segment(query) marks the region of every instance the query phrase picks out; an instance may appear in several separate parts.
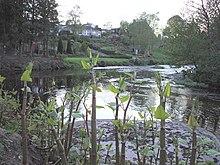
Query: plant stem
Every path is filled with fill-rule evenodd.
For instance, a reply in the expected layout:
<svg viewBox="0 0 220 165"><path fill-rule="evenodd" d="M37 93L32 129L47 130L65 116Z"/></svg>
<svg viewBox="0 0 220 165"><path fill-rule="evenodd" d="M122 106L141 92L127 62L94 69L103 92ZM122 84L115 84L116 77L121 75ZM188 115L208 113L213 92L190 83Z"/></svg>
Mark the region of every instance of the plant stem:
<svg viewBox="0 0 220 165"><path fill-rule="evenodd" d="M166 157L165 142L165 120L161 120L161 124L160 135L160 165L165 165L166 163ZM161 104L163 107L165 111L165 102L162 98L161 100Z"/></svg>
<svg viewBox="0 0 220 165"><path fill-rule="evenodd" d="M59 155L61 158L62 165L67 165L68 164L64 148L62 144L60 139L59 138L57 133L54 127L52 125L51 130L52 128L52 133L55 139L57 146L57 150L58 148Z"/></svg>
<svg viewBox="0 0 220 165"><path fill-rule="evenodd" d="M197 143L196 138L196 131L195 133L196 127L193 127L193 128L192 132L193 130L192 135L192 150L190 162L190 165L195 165L196 158L196 154L197 146L196 148Z"/></svg>
<svg viewBox="0 0 220 165"><path fill-rule="evenodd" d="M27 103L27 83L28 82L24 81L23 101L22 105L21 118L22 134L22 147L23 157L22 161L23 165L27 165L29 164L28 157L29 156L28 149L28 143L27 126L27 118L26 114L27 114L26 110L27 106L26 107Z"/></svg>
<svg viewBox="0 0 220 165"><path fill-rule="evenodd" d="M96 165L97 161L97 144L96 140L97 142L96 131L96 90L94 89L92 89L92 108L91 125L91 131L92 129L91 138L92 143L91 152L91 165ZM94 69L92 69L92 77L93 85L97 86L96 85L96 79Z"/></svg>
<svg viewBox="0 0 220 165"><path fill-rule="evenodd" d="M126 151L125 153L126 145L126 137L125 137L127 129L124 128L124 127L122 128L122 132L121 136L122 140L121 145L122 143L121 150L121 165L125 165L125 159ZM126 121L127 111L131 101L132 97L130 97L127 104L125 109L124 110L123 122L123 126L126 124Z"/></svg>
<svg viewBox="0 0 220 165"><path fill-rule="evenodd" d="M116 165L120 165L120 152L119 149L120 151L119 144L119 137L118 139L119 130L117 126L115 124L115 142L116 156ZM116 109L115 120L118 121L119 106L119 102L118 97L119 97L119 93L118 93L115 98L116 100Z"/></svg>

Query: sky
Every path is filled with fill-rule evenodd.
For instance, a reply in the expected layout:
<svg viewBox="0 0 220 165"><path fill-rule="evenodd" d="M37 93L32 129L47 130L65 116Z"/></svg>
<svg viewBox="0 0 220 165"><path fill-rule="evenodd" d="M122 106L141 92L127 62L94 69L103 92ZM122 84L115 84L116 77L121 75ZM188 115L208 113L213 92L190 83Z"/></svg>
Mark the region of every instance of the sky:
<svg viewBox="0 0 220 165"><path fill-rule="evenodd" d="M158 16L160 20L159 25L160 29L161 28L165 27L167 20L171 17L178 14L179 15L184 9L186 0L108 0L110 1L102 0L56 0L59 5L57 9L58 9L59 15L60 20L67 20L68 12L72 10L75 5L79 5L82 12L81 18L80 19L81 23L92 23L99 26L99 27L103 28L103 25L109 22L111 23L112 27L116 28L120 26L120 22L123 20L124 21L132 22L132 20L138 17L141 13L145 12L148 14L154 14L159 12Z"/></svg>

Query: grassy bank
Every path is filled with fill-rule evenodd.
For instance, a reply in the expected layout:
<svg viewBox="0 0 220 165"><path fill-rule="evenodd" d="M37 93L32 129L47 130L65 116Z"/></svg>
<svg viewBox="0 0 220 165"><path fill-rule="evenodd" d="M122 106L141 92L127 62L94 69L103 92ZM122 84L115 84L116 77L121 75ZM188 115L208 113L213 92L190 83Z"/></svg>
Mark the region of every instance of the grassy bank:
<svg viewBox="0 0 220 165"><path fill-rule="evenodd" d="M123 58L99 58L98 61L99 66L100 64L109 65L124 65L129 63L129 59ZM64 57L64 62L65 62L71 65L81 65L81 61L85 61L89 62L89 58L79 57L66 57L65 59Z"/></svg>
<svg viewBox="0 0 220 165"><path fill-rule="evenodd" d="M158 64L173 64L173 62L171 56L167 55L163 50L164 49L157 48L159 49L155 49L152 53L154 61Z"/></svg>

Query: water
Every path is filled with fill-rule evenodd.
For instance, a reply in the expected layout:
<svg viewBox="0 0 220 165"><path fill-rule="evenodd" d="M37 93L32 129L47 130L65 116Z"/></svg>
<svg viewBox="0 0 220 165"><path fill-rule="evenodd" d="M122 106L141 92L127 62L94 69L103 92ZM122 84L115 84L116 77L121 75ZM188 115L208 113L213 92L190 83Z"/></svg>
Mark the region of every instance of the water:
<svg viewBox="0 0 220 165"><path fill-rule="evenodd" d="M192 108L193 98L198 97L201 103L199 115L199 121L202 126L212 131L216 131L219 130L220 106L220 92L212 90L189 88L182 85L177 85L175 82L175 74L186 68L173 68L167 65L163 65L162 67L148 66L134 66L98 67L94 69L98 78L99 73L105 73L103 77L98 80L98 85L102 90L102 92L97 92L97 105L105 107L101 109L97 109L97 119L114 119L114 112L107 106L110 103L115 101L115 95L106 88L110 84L116 84L120 76L127 72L135 75L137 80L143 82L139 85L136 85L134 89L134 95L127 115L132 118L134 117L139 118L138 111L147 111L148 108L159 104L159 98L156 92L156 85L153 77L156 70L162 74L164 82L171 81L171 97L167 99L166 109L171 116L170 119L180 120L181 121L186 122ZM32 91L37 91L43 97L47 98L43 93L49 90L53 79L57 82L57 87L56 91L57 103L60 104L62 99L67 91L78 85L82 85L85 82L91 79L91 74L82 70L68 70L70 71L48 72L50 71L38 72L33 72L32 76L33 82L28 85L32 86ZM7 81L5 84L5 88L10 89L14 88L16 89L20 89L22 85L19 79L21 73L7 73ZM127 78L128 86L128 91L132 85L132 80L128 79ZM85 103L90 107L91 100L90 95ZM119 117L123 118L123 110L120 110ZM81 105L81 112L84 113L84 109Z"/></svg>

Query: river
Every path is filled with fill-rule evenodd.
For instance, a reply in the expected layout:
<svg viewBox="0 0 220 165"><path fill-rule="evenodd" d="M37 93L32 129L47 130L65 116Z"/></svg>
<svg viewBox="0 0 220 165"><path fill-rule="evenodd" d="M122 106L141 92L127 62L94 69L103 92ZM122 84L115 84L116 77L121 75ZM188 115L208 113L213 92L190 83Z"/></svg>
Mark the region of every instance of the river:
<svg viewBox="0 0 220 165"><path fill-rule="evenodd" d="M220 115L220 92L215 90L191 88L176 84L175 79L176 75L184 68L176 68L165 65L161 65L159 68L154 66L125 66L103 67L97 67L95 70L97 77L101 72L104 76L98 79L98 85L102 90L102 92L97 92L97 105L105 107L97 110L97 119L113 119L114 117L113 111L107 106L110 103L114 102L115 98L114 94L108 90L107 86L110 84L117 84L120 75L124 75L125 72L134 74L137 80L142 83L135 86L134 95L127 116L139 118L138 111L147 111L148 108L159 104L159 98L156 92L156 84L154 78L155 72L160 72L163 78L164 82L171 81L171 95L167 100L166 109L170 116L170 120L172 119L186 122L192 108L193 98L198 97L200 101L200 110L198 114L200 125L214 132L220 129L219 121ZM51 85L53 78L56 82L57 86L56 92L57 104L61 104L62 97L73 87L82 84L90 79L90 75L87 71L78 69L79 70L71 70L51 72L47 71L37 72L33 71L32 77L33 81L29 86L31 87L33 92L37 92L41 94L48 91ZM20 75L21 76L20 71L15 73L1 73L1 75L6 76L7 79L4 88L9 89L21 89ZM127 78L128 88L128 91L131 86L132 81ZM122 118L122 112L118 115ZM80 112L84 113L83 107Z"/></svg>

